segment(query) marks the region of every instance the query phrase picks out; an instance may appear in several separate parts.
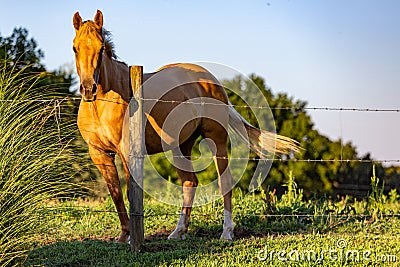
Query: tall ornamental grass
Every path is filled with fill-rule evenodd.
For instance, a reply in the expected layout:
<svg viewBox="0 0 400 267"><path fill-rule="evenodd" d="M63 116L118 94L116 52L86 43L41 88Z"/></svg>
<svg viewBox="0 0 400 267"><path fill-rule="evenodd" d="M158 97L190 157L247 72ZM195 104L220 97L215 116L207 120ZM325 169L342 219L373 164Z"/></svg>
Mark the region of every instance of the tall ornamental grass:
<svg viewBox="0 0 400 267"><path fill-rule="evenodd" d="M61 101L48 101L49 95L45 88L37 86L41 79L40 75L27 73L23 70L17 70L3 60L0 64L0 266L5 266L19 264L23 261L27 251L32 248L41 235L45 231L51 217L44 207L45 202L51 199L74 195L79 189L77 185L71 182L76 172L72 167L73 159L71 153L68 153L68 132L73 122L64 122L60 119Z"/></svg>

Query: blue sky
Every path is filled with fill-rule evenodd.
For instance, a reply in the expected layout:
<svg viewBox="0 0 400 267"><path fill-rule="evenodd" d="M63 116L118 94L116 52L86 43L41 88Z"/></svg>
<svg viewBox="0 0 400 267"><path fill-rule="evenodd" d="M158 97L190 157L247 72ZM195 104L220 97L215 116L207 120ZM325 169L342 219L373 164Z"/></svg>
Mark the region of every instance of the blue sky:
<svg viewBox="0 0 400 267"><path fill-rule="evenodd" d="M72 17L77 10L84 19L92 19L97 8L103 11L106 28L112 31L118 54L127 64L143 64L146 71L152 71L165 64L176 62L193 62L204 61L220 63L232 67L245 74L254 73L263 76L274 92L285 92L294 97L308 102L310 107L347 107L400 109L400 1L341 0L311 1L290 0L244 1L100 1L52 0L31 1L25 0L1 1L0 34L7 37L15 26L26 27L45 52L45 63L50 70L73 62L72 43L73 36ZM317 128L323 133L334 139L341 138L356 145L361 155L370 151L375 159L400 159L400 143L398 136L400 125L400 113L377 113L312 111L311 114Z"/></svg>

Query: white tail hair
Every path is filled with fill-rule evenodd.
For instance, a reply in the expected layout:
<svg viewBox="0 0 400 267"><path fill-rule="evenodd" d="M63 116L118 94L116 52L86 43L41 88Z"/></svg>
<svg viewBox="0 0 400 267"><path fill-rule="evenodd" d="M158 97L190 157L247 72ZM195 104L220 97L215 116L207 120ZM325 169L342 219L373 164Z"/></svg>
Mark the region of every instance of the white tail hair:
<svg viewBox="0 0 400 267"><path fill-rule="evenodd" d="M229 106L229 124L230 128L234 130L242 141L246 142L249 147L259 156L263 159L270 158L272 153L277 153L288 154L292 152L297 153L300 149L298 142L288 137L283 136L267 131L259 129L253 126L248 122L231 106Z"/></svg>

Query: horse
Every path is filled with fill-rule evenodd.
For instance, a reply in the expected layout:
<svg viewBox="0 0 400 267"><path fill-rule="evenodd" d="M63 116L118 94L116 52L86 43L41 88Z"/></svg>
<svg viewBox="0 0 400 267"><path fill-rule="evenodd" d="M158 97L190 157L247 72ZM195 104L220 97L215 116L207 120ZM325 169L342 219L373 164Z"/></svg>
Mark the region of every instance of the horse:
<svg viewBox="0 0 400 267"><path fill-rule="evenodd" d="M229 105L227 93L216 78L202 66L186 63L178 63L165 66L153 73L143 73L143 99L159 99L150 107L143 107L146 116L145 131L145 143L146 153L150 155L172 149L174 157L174 165L182 183L183 201L180 216L175 229L167 238L172 239L184 239L188 229L193 202L198 182L191 160L191 152L197 138L201 136L215 144L215 160L220 191L223 196L224 219L221 239L230 240L234 237L234 226L232 216L232 178L228 165L228 151L227 144L228 136L227 125L232 126L237 129L239 124L245 129L247 145L261 155L267 152L287 153L297 150L297 142L289 138L265 131L252 126ZM129 190L130 173L128 163L129 153L123 143L124 129L123 125L124 117L133 94L130 85L129 68L127 64L118 60L110 34L103 26L103 14L98 9L93 20L82 21L78 11L73 15L73 24L75 31L73 42L73 50L75 54L76 69L80 80L79 90L82 97L80 102L77 120L79 130L88 147L91 159L104 178L119 216L121 231L118 242L125 243L130 240L129 218L126 209L115 163L115 154L119 155L122 161ZM214 105L200 105L186 108L179 114L192 114L194 119L183 120L175 117L173 127L162 127L170 114L181 102L202 98L221 103Z"/></svg>

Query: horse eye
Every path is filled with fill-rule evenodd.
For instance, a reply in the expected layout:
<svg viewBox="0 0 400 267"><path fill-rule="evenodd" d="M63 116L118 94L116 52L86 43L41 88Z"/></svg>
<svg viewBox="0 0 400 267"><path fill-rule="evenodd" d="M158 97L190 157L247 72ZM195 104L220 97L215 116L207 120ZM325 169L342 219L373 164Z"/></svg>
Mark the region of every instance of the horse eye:
<svg viewBox="0 0 400 267"><path fill-rule="evenodd" d="M73 51L76 55L77 52L77 48L76 50L75 46L73 46Z"/></svg>

